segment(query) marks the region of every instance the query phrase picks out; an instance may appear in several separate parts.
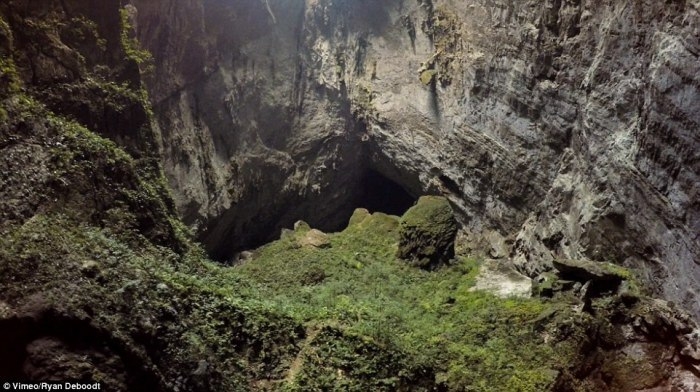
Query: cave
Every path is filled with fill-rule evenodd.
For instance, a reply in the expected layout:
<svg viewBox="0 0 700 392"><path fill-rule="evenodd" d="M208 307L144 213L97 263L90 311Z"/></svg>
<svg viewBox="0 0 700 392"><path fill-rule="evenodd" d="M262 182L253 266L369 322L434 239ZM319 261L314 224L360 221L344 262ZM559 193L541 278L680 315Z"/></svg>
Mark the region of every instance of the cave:
<svg viewBox="0 0 700 392"><path fill-rule="evenodd" d="M365 208L371 212L382 212L387 214L401 216L416 202L417 198L412 195L400 185L374 170L367 169L361 178L359 185L359 193L354 201L351 211L357 208Z"/></svg>
<svg viewBox="0 0 700 392"><path fill-rule="evenodd" d="M338 232L345 229L355 209L360 208L365 208L371 213L379 212L391 215L401 216L416 202L418 197L414 196L407 190L403 186L377 171L369 168L360 172L355 182L345 184L343 191L347 197L331 199L331 195L323 194L319 196L321 206L315 201L309 201L313 208L298 210L296 215L290 221L289 216L275 223L279 226L277 231L283 227L290 227L297 220L303 220L315 228L325 232Z"/></svg>
<svg viewBox="0 0 700 392"><path fill-rule="evenodd" d="M291 229L296 221L303 220L312 227L328 233L343 231L356 208L364 208L372 213L379 212L391 215L402 216L417 200L419 195L415 195L400 184L372 168L364 168L354 175L350 181L338 183L336 188L330 187L327 191L307 199L292 200L263 216L256 209L242 208L234 213L226 216L224 221L214 222L221 227L233 227L244 222L236 236L227 231L222 235L209 235L201 238L212 258L227 263L235 263L239 252L257 248L280 237L282 229ZM235 236L234 242L229 240Z"/></svg>
<svg viewBox="0 0 700 392"><path fill-rule="evenodd" d="M417 200L419 195L415 196L401 185L376 170L368 168L361 171L353 182L345 183L343 187L344 197L335 198L328 194L322 194L313 200L309 200L305 202L308 208L296 208L289 206L292 210L287 212L282 219L270 223L276 226L273 237L258 242L256 246L262 245L276 238L281 228L289 228L298 220L302 220L308 223L313 227L325 232L337 232L345 229L352 214L358 208L366 208L370 213L380 212L391 215L402 216Z"/></svg>

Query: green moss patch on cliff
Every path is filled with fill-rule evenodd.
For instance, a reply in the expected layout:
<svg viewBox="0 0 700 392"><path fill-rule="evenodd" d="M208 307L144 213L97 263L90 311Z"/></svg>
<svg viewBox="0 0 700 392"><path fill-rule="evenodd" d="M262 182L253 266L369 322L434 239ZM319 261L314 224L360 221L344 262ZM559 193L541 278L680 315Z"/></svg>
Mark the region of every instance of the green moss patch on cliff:
<svg viewBox="0 0 700 392"><path fill-rule="evenodd" d="M138 65L141 71L146 74L153 72L155 68L154 60L150 52L141 48L140 42L133 36L135 35L132 22L131 20L133 16L132 13L134 10L133 6L127 6L120 9L120 43L123 51L124 51L126 60L132 61Z"/></svg>
<svg viewBox="0 0 700 392"><path fill-rule="evenodd" d="M13 38L11 29L3 17L0 14L0 99L4 99L13 94L18 93L21 82L14 61L11 56L13 45ZM6 120L7 114L5 107L0 107L0 121Z"/></svg>
<svg viewBox="0 0 700 392"><path fill-rule="evenodd" d="M427 2L425 7L428 14L426 19L422 24L422 30L432 41L435 51L431 58L424 62L418 71L421 82L425 85L431 85L438 81L443 87L451 84L454 76L461 72L460 59L463 49L462 28L461 23L456 15L445 7L433 7L432 2Z"/></svg>

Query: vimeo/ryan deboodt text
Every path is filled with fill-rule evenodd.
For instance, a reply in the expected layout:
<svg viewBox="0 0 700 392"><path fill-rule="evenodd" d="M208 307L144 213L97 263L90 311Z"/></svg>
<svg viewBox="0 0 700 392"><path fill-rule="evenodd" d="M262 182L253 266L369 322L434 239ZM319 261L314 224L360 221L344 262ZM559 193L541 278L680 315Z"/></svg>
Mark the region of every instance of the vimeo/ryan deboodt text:
<svg viewBox="0 0 700 392"><path fill-rule="evenodd" d="M32 383L22 382L5 382L3 385L3 391L10 391L33 390L42 390L46 391L63 390L90 391L101 390L101 386L99 382L97 383L63 382L36 382Z"/></svg>

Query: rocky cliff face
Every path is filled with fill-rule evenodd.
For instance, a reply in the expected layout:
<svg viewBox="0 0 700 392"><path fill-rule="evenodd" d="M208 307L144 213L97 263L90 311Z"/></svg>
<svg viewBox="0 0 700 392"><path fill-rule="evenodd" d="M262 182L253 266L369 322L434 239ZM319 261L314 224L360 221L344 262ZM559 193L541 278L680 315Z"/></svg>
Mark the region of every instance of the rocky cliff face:
<svg viewBox="0 0 700 392"><path fill-rule="evenodd" d="M697 390L700 339L696 324L674 304L651 299L639 292L629 271L611 264L566 259L609 260L637 268L639 281L692 310L697 258L697 100L695 96L698 3L549 2L513 5L489 2L239 1L55 1L10 0L0 3L0 346L0 379L100 381L109 390L419 390ZM485 269L465 258L431 273L412 269L394 257L407 221L432 221L436 214L390 216L358 210L345 232L326 235L302 223L275 242L247 256L247 264L233 269L209 262L179 222L161 171L161 160L176 191L178 207L216 257L227 259L238 249L258 244L295 219L305 218L320 228L340 228L357 204L399 215L426 192L446 194L461 219L458 254L470 250L494 258ZM476 290L479 279L509 275L525 281L509 265L533 276L555 266L534 282L534 292L551 299L501 299ZM140 49L135 32L155 58Z"/></svg>
<svg viewBox="0 0 700 392"><path fill-rule="evenodd" d="M256 245L300 217L324 229L336 229L354 207L374 197L358 191L368 172L398 185L411 197L433 193L446 194L459 214L467 242L497 244L492 254L507 257L531 277L549 269L555 258L582 258L619 263L636 269L655 292L700 314L695 288L700 282L698 235L700 231L698 137L700 102L698 98L700 4L693 0L671 2L571 0L513 2L426 0L385 2L316 0L303 2L282 0L232 2L193 1L136 2L139 38L156 56L157 68L150 86L161 133L166 170L184 218L199 230L200 236L213 255L225 260L238 249Z"/></svg>

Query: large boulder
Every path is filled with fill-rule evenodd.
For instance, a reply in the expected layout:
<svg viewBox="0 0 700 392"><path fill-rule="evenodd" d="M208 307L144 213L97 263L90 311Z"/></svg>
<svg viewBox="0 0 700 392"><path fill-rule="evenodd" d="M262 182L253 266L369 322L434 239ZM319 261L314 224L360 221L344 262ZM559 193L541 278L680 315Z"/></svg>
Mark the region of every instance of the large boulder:
<svg viewBox="0 0 700 392"><path fill-rule="evenodd" d="M331 247L330 237L325 233L319 230L315 229L309 229L300 239L299 237L298 243L303 246L322 249Z"/></svg>
<svg viewBox="0 0 700 392"><path fill-rule="evenodd" d="M431 269L450 260L454 255L454 243L458 227L449 203L444 197L434 196L423 196L402 216L399 226L400 239L398 248L397 257L406 260L419 267Z"/></svg>

